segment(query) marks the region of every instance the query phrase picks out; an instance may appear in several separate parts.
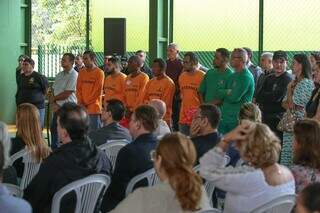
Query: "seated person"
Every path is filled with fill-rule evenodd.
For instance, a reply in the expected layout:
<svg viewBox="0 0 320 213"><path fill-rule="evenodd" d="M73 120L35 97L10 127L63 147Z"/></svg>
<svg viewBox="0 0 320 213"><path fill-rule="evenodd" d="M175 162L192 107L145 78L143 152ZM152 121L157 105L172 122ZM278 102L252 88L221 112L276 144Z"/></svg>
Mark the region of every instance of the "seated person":
<svg viewBox="0 0 320 213"><path fill-rule="evenodd" d="M259 207L281 196L289 194L295 195L295 187L294 178L289 169L284 166L277 164L281 147L279 139L275 135L268 126L260 123L255 123L247 120L243 120L237 128L226 134L222 140L211 150L204 155L200 160L200 175L217 187L227 192L224 213L231 213L235 212L239 213L250 212ZM248 162L248 166L232 167L225 167L225 154L232 140L236 143L240 153L241 158Z"/></svg>
<svg viewBox="0 0 320 213"><path fill-rule="evenodd" d="M199 160L204 154L215 146L220 140L221 136L218 131L217 128L219 124L221 115L219 109L214 105L208 104L204 104L199 106L199 108L193 118L191 125L191 138L196 150L197 154L196 164L199 164Z"/></svg>
<svg viewBox="0 0 320 213"><path fill-rule="evenodd" d="M12 139L12 145L10 154L12 155L16 153L25 148L29 151L31 155L36 162L41 162L50 155L51 150L48 146L43 137L42 130L40 123L39 111L35 106L29 103L20 104L17 108L16 117L16 126L17 130L16 137ZM24 168L24 164L20 158L13 164L17 172L18 177L21 178L23 174Z"/></svg>
<svg viewBox="0 0 320 213"><path fill-rule="evenodd" d="M165 213L188 212L210 209L209 202L200 177L195 172L193 168L196 158L196 151L190 139L180 133L174 133L165 136L161 139L158 146L155 151L152 152L152 158L156 172L161 181L161 183L151 187L145 187L137 189L118 205L112 212L113 213L131 212L132 213L150 212Z"/></svg>
<svg viewBox="0 0 320 213"><path fill-rule="evenodd" d="M100 173L110 175L111 173L111 164L107 156L92 143L87 135L89 127L89 117L84 108L73 103L66 103L58 110L57 125L58 135L62 145L46 159L43 162L38 173L24 191L24 198L31 203L34 213L42 213L51 212L51 204L53 196L59 189L72 182L88 176L94 174ZM63 201L62 212L73 212L74 206L73 199L68 199Z"/></svg>
<svg viewBox="0 0 320 213"><path fill-rule="evenodd" d="M294 164L291 168L291 170L295 179L296 189L296 193L301 192L305 187L311 183L316 182L320 182L320 158L319 154L320 146L320 124L315 120L307 119L305 120L297 121L294 126L294 131L293 160Z"/></svg>
<svg viewBox="0 0 320 213"><path fill-rule="evenodd" d="M7 189L1 182L3 175L3 168L5 164L5 155L6 155L10 154L8 152L4 150L3 143L4 142L0 141L0 210L1 212L10 213L29 213L33 212L29 204L25 201L19 198L17 198L9 194L9 192Z"/></svg>
<svg viewBox="0 0 320 213"><path fill-rule="evenodd" d="M167 123L163 120L164 116L166 113L166 103L159 99L151 99L153 100L149 101L149 105L155 108L158 114L158 127L154 132L154 133L157 138L161 138L165 135L171 132L169 127Z"/></svg>
<svg viewBox="0 0 320 213"><path fill-rule="evenodd" d="M153 107L146 105L142 105L137 107L132 115L129 126L130 133L134 139L134 141L122 148L119 152L116 161L114 173L113 173L110 186L108 188L103 200L102 207L102 212L106 212L111 210L116 207L117 204L125 198L125 191L130 180L134 177L152 168L153 164L150 158L150 152L156 148L157 142L157 138L152 134L158 126L158 116L156 111Z"/></svg>
<svg viewBox="0 0 320 213"><path fill-rule="evenodd" d="M11 147L11 141L8 130L7 126L4 122L0 121L0 140L2 143L4 151L4 165L3 169L2 182L4 183L8 183L12 184L17 185L17 174L15 168L12 166L10 166L10 159L9 154Z"/></svg>
<svg viewBox="0 0 320 213"><path fill-rule="evenodd" d="M294 211L297 213L319 213L320 211L320 183L318 182L314 183L309 185L300 192L297 198L296 210Z"/></svg>
<svg viewBox="0 0 320 213"><path fill-rule="evenodd" d="M97 130L89 132L89 136L94 143L98 146L103 144L107 142L107 140L124 139L126 139L130 143L132 139L130 134L127 128L125 128L118 123L123 119L125 112L125 108L123 104L120 100L114 99L110 99L105 102L105 105L102 111L101 119L104 125L103 127Z"/></svg>

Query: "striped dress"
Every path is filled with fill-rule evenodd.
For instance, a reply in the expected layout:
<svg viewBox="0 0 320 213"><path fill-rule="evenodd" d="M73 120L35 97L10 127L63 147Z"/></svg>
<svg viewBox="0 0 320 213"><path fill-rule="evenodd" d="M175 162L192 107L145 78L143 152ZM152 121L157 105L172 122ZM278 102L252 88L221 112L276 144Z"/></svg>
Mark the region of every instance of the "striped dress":
<svg viewBox="0 0 320 213"><path fill-rule="evenodd" d="M303 110L296 110L295 112L298 117L298 119L303 119L306 105L311 97L312 92L314 88L314 84L312 80L308 79L304 78L306 79L301 80L296 86L293 93L293 103L304 108ZM292 165L293 153L292 147L293 141L293 133L289 132L283 132L283 144L281 152L280 160L280 164L287 166L291 166ZM284 102L287 98L287 95L284 99Z"/></svg>

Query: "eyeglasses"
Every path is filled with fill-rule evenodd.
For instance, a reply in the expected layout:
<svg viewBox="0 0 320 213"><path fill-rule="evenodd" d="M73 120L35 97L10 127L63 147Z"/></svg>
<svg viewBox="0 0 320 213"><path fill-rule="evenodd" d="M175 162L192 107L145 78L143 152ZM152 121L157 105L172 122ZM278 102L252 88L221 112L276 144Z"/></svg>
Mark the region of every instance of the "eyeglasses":
<svg viewBox="0 0 320 213"><path fill-rule="evenodd" d="M156 158L156 151L154 150L153 149L150 153L150 158L152 162L155 162Z"/></svg>

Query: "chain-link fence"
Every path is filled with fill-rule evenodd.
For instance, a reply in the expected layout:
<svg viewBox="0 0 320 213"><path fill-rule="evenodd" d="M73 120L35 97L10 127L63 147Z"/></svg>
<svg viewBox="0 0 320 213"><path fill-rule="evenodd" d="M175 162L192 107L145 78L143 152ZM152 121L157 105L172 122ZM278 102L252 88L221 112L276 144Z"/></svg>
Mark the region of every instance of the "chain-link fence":
<svg viewBox="0 0 320 213"><path fill-rule="evenodd" d="M103 26L104 18L111 17L119 17L126 18L127 30L127 56L131 56L137 49L148 50L149 30L149 0L138 0L134 1L120 0L90 0L89 14L86 13L86 0L60 0L32 0L32 33L33 57L37 63L37 69L49 77L54 77L57 72L61 70L60 65L61 54L67 51L78 53L83 52L87 45L98 54L97 65L103 65ZM244 0L240 1L228 0L223 1L215 0L174 0L173 40L180 45L180 55L187 51L194 51L199 57L200 63L208 68L212 68L213 51L221 46L231 50L236 47L250 47L253 51L253 63L259 64L258 46L259 40L259 0ZM264 5L264 17L263 42L265 50L275 51L281 49L289 52L289 62L296 52L309 53L320 48L316 43L320 36L320 28L316 26L320 19L317 15L320 5L317 0L302 1L298 0L267 0ZM88 14L90 18L90 23L86 24ZM87 35L86 25L90 27ZM149 63L149 58L147 54L147 63Z"/></svg>

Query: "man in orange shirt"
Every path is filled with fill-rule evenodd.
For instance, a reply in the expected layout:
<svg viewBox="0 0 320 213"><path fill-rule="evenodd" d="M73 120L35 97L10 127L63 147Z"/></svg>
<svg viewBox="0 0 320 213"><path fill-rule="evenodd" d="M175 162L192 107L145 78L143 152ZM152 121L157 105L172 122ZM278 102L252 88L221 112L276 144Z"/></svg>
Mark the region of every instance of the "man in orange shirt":
<svg viewBox="0 0 320 213"><path fill-rule="evenodd" d="M179 131L186 135L190 135L190 127L193 117L201 103L200 94L198 93L198 89L200 85L205 74L203 71L197 70L198 60L196 55L192 52L187 52L184 56L183 62L183 66L184 72L180 75L179 79L179 83L181 99L182 100L181 105L179 123Z"/></svg>
<svg viewBox="0 0 320 213"><path fill-rule="evenodd" d="M172 105L174 93L175 93L175 85L173 81L165 74L166 68L166 63L163 59L159 58L156 58L153 62L152 67L152 71L155 77L147 83L143 102L147 104L153 99L159 99L163 101L166 105L166 113L164 117L164 119L170 127L171 125Z"/></svg>
<svg viewBox="0 0 320 213"><path fill-rule="evenodd" d="M90 129L93 130L100 128L100 118L102 103L102 94L104 79L104 74L102 70L97 67L95 63L96 57L95 53L92 51L85 51L83 55L83 60L85 67L80 70L77 81L77 89L76 93L78 102L78 104L84 106L89 114L90 120Z"/></svg>
<svg viewBox="0 0 320 213"><path fill-rule="evenodd" d="M142 61L139 56L132 56L129 58L128 65L128 72L129 74L126 79L125 83L124 102L127 109L127 115L130 115L135 109L138 106L143 103L143 98L145 87L149 79L149 78L146 74L141 71L142 63Z"/></svg>
<svg viewBox="0 0 320 213"><path fill-rule="evenodd" d="M122 73L121 72L121 63L119 59L115 57L113 57L108 60L108 68L107 72L108 74L104 82L104 94L105 92L104 100L105 102L112 99L117 99L121 101L123 104L124 100L124 90L126 75Z"/></svg>

